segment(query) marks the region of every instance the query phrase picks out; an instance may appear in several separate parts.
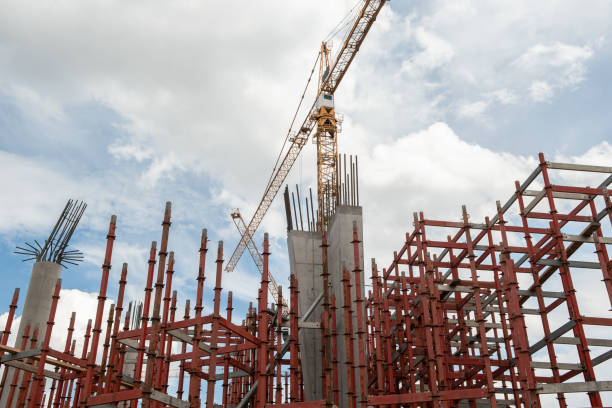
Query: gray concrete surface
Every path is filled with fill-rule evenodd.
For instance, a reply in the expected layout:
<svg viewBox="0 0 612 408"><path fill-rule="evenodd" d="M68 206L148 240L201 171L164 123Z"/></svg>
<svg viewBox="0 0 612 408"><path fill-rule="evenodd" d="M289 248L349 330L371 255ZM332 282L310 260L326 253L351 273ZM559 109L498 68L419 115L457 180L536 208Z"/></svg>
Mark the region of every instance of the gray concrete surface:
<svg viewBox="0 0 612 408"><path fill-rule="evenodd" d="M57 282L61 274L61 265L50 262L36 262L33 266L28 289L24 305L22 310L20 323L16 341L15 342L15 347L20 347L21 339L27 325L30 324L30 335L37 328L39 329L38 344L40 347L45 334L47 322L51 308L52 298Z"/></svg>
<svg viewBox="0 0 612 408"><path fill-rule="evenodd" d="M336 330L337 336L340 403L339 407L344 408L348 406L347 401L348 381L346 361L345 324L343 309L344 297L342 282L342 271L345 266L349 273L351 281L351 303L353 314L353 319L354 352L353 361L355 368L355 379L357 400L359 404L360 396L359 377L357 367L359 362L357 336L357 319L355 297L354 263L353 234L353 222L356 222L360 241L363 235L362 207L341 205L336 207L336 212L327 233L328 243L328 266L332 288L331 293L336 297L336 319L337 323ZM359 243L360 266L362 270L361 275L361 292L363 298L365 294L364 284L370 284L364 280L363 244ZM365 309L362 315L365 316Z"/></svg>
<svg viewBox="0 0 612 408"><path fill-rule="evenodd" d="M348 269L351 279L351 302L353 313L354 357L357 402L360 400L359 379L357 367L359 360L358 356L356 311L354 277L353 223L356 222L360 239L363 232L362 209L356 206L338 206L327 234L328 248L328 267L330 275L331 294L335 296L337 308L336 312L340 403L340 408L348 407L347 391L348 387L344 330L345 326L342 306L344 302L343 286L341 281L343 266ZM288 236L288 247L291 271L297 275L299 289L299 301L300 315L305 311L322 291L322 273L321 232L289 231ZM299 335L302 367L304 378L304 391L306 400L310 401L323 399L322 381L321 332L319 328L308 329L303 328ZM360 243L361 289L362 297L365 297L365 283L363 269L363 247ZM313 314L310 321L320 321L321 304Z"/></svg>
<svg viewBox="0 0 612 408"><path fill-rule="evenodd" d="M322 291L322 277L321 232L289 231L287 240L290 264L290 271L297 276L299 294L298 298L299 316L300 318ZM307 401L323 400L321 373L322 369L322 360L320 356L321 344L321 333L319 328L301 328L299 336L301 358L304 382L304 396ZM310 316L309 321L320 321L321 311L321 303Z"/></svg>
<svg viewBox="0 0 612 408"><path fill-rule="evenodd" d="M56 283L61 274L61 265L50 262L36 262L33 266L25 302L22 310L20 323L15 342L14 347L20 348L23 334L28 325L30 325L30 337L36 328L39 329L37 346L41 346L44 338ZM14 397L10 407L8 407L7 402L10 387L4 387L0 401L0 407L11 408L15 407L17 402ZM12 381L14 370L10 367L7 378L8 385ZM30 343L28 340L28 348Z"/></svg>

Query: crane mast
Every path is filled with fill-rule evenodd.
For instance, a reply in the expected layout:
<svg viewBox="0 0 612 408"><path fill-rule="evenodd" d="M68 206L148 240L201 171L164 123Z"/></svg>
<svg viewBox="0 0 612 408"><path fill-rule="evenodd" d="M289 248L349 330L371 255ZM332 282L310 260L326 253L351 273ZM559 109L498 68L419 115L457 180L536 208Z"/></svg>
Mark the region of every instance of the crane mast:
<svg viewBox="0 0 612 408"><path fill-rule="evenodd" d="M302 124L289 140L290 144L279 166L274 169L271 177L266 187L262 198L253 216L226 266L226 271L230 272L234 269L247 246L249 241L254 235L301 151L315 128L323 118L317 105L321 96L325 94L332 96L339 85L386 0L364 0L363 5L343 42L335 61L328 65L327 75L321 77L316 98ZM318 164L318 178L321 184L318 193L318 204L325 203L324 207L319 207L319 224L317 228L322 229L326 228L326 222L320 217L333 207L338 188L336 180L333 184L335 169L335 155L331 162L329 158L332 137L323 138L317 137ZM332 149L337 152L337 128L334 132ZM325 140L326 145L319 147L319 140ZM321 131L330 132L323 127ZM319 163L319 156L323 157ZM332 181L330 186L328 180Z"/></svg>
<svg viewBox="0 0 612 408"><path fill-rule="evenodd" d="M316 122L316 131L313 138L317 146L317 190L318 206L317 229L324 230L330 221L338 194L337 159L337 135L339 131L338 120L334 108L333 94L324 90L325 81L330 74L330 50L324 41L321 46L319 77L319 96L316 103L316 112L313 116Z"/></svg>

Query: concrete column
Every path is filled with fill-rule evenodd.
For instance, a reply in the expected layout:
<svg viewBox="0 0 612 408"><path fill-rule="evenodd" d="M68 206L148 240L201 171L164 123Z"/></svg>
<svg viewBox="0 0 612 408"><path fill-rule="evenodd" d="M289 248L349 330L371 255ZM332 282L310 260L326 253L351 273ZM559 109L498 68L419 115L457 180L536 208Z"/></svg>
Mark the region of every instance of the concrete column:
<svg viewBox="0 0 612 408"><path fill-rule="evenodd" d="M124 361L122 377L127 377L133 381L136 364L137 356L138 352L136 350L138 346L138 340L132 339L128 339L123 343L127 345ZM118 408L129 408L129 402L122 402L118 404Z"/></svg>
<svg viewBox="0 0 612 408"><path fill-rule="evenodd" d="M310 232L293 230L289 232L287 240L290 264L290 271L296 275L299 293L298 300L300 318L322 292L322 256L321 249L322 235L318 232ZM321 334L320 329L312 328L301 328L299 336L301 359L304 382L304 396L307 401L323 400L322 381ZM322 307L320 303L311 316L310 321L320 321Z"/></svg>
<svg viewBox="0 0 612 408"><path fill-rule="evenodd" d="M328 267L332 288L331 293L335 296L337 311L336 317L337 327L338 364L340 399L340 408L347 408L347 402L348 380L346 362L346 349L344 333L345 325L343 312L344 296L342 282L342 270L346 266L351 278L351 301L353 313L352 317L353 323L354 351L353 362L356 368L359 364L356 314L354 268L353 229L353 223L356 222L360 239L363 237L362 207L352 206L341 205L337 207L327 234L329 247L328 252ZM362 297L365 297L365 284L370 284L364 280L363 243L359 247L360 256ZM355 369L355 388L358 404L360 399L359 370ZM362 314L365 316L365 309Z"/></svg>
<svg viewBox="0 0 612 408"><path fill-rule="evenodd" d="M30 325L30 337L36 328L40 329L39 330L37 346L40 347L44 339L48 320L52 302L52 298L57 282L61 274L61 265L50 262L36 262L33 266L25 302L22 310L20 323L15 343L15 347L21 347L22 336L27 326ZM16 396L12 402L11 407L7 407L7 401L10 387L5 386L0 399L0 407L12 408L16 406ZM13 378L14 369L9 368L6 384L10 384ZM28 348L30 343L28 340Z"/></svg>
<svg viewBox="0 0 612 408"><path fill-rule="evenodd" d="M138 344L138 340L132 339L128 339L123 342L127 345L126 352L124 358L124 363L123 368L122 375L129 377L133 379L135 370L135 366L138 354L137 350Z"/></svg>

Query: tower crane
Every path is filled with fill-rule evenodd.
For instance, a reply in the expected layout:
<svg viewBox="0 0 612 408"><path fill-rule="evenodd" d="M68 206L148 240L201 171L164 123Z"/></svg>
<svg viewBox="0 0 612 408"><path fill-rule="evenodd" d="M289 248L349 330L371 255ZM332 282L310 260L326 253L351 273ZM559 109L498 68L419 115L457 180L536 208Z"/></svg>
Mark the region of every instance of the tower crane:
<svg viewBox="0 0 612 408"><path fill-rule="evenodd" d="M225 268L229 273L234 269L255 233L292 167L316 126L313 139L317 146L317 192L318 206L317 227L318 231L324 231L331 218L339 192L337 168L337 148L338 118L334 110L334 94L337 89L386 0L363 0L361 8L348 32L334 61L330 61L330 48L327 43L323 42L320 53L319 80L316 97L301 125L295 132L292 125L284 142L289 145L285 152L284 146L266 187L262 198L253 216Z"/></svg>

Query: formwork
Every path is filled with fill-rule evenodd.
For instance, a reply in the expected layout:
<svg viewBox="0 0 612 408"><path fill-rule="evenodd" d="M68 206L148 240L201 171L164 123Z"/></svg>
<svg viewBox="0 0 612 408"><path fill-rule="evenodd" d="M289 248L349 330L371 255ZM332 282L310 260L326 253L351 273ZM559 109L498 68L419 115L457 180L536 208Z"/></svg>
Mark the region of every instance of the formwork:
<svg viewBox="0 0 612 408"><path fill-rule="evenodd" d="M168 202L162 222L161 240L151 245L140 313L129 310L124 299L129 267L124 263L116 295L107 293L118 219L110 217L97 308L85 333L74 333L74 314L71 318L63 349L50 348L51 337L56 315L62 281L57 281L46 329L31 332L26 327L18 348L6 346L17 308L18 290L13 297L1 342L2 392L9 392L10 404L20 407L266 407L330 407L344 402L347 406L468 407L493 406L543 407L548 406L603 406L611 402L612 314L612 268L607 249L612 243L612 202L606 188L612 181L612 167L547 162L542 154L539 165L525 181L516 183L511 198L482 220L472 219L464 206L453 221L432 219L419 212L402 221L412 227L386 267L380 269L375 260L361 266L359 248L362 238L356 225L353 229L354 260L339 275L340 288L330 288L326 234L321 235L322 293L307 309L298 305L300 282L291 274L288 296L289 314L282 314L282 290L276 300L268 296L270 250L267 233L263 243L263 270L255 308L250 306L240 325L235 323L231 293L222 306L223 246L220 241L211 260L206 229L202 233L194 282L197 288L195 302L179 300L173 288L174 254L168 247L172 208ZM324 399L305 402L302 360L320 358ZM300 350L299 333L304 328L319 327L322 349L315 355L306 355ZM583 173L601 177L595 186L554 184L559 171L572 175L563 179L581 181ZM339 393L338 376L348 377L348 392ZM215 282L212 292L203 285L209 274ZM75 349L75 335L86 339L81 350ZM346 325L338 331L335 322L342 312ZM113 298L112 312L104 316L104 304ZM372 275L369 283L360 279L364 268ZM212 311L204 313L204 299L212 300ZM179 372L176 381L170 379L170 371ZM341 305L333 294L342 291ZM178 311L178 302L187 304L184 311ZM129 355L136 359L127 365Z"/></svg>

